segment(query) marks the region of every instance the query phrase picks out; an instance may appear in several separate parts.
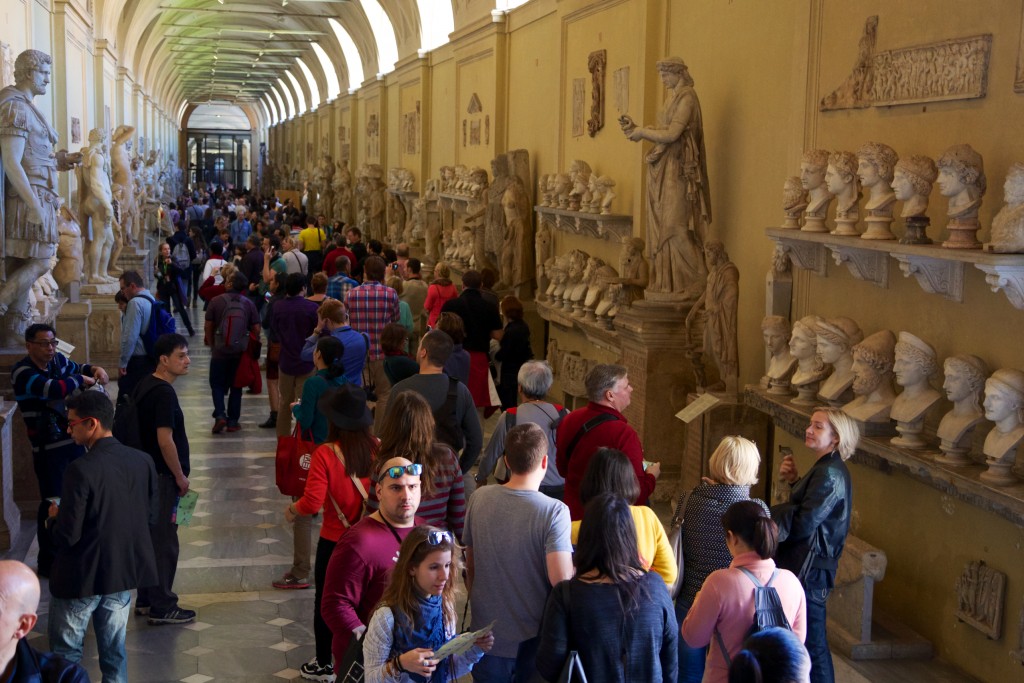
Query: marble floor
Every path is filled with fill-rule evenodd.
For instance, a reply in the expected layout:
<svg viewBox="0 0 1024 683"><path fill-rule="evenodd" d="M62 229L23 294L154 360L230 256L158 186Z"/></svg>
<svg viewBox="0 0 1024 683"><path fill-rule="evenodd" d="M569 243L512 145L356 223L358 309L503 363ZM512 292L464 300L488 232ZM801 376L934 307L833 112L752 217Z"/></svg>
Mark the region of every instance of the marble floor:
<svg viewBox="0 0 1024 683"><path fill-rule="evenodd" d="M145 617L130 617L127 629L130 682L233 683L278 683L299 678L299 666L313 657L312 590L274 591L270 582L290 567L292 551L291 529L282 516L288 499L279 494L274 483L274 456L276 440L273 430L256 428L269 412L266 395L244 395L240 432L213 436L208 383L209 355L198 336L193 338L191 372L174 383L187 421L192 463L191 483L200 496L192 526L180 528L181 553L175 585L182 606L198 611L197 622L183 626L148 626ZM933 681L972 681L939 662L899 662L852 663L836 655L837 679L841 683ZM40 621L30 637L35 647L46 649L47 590L44 582ZM89 632L83 662L95 682L101 680L94 638ZM19 556L34 566L35 543Z"/></svg>

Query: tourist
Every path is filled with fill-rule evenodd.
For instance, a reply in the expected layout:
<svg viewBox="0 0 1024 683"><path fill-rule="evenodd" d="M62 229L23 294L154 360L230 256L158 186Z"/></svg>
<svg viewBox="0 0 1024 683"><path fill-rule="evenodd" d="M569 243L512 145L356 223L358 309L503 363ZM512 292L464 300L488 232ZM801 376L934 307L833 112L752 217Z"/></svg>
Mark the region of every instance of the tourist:
<svg viewBox="0 0 1024 683"><path fill-rule="evenodd" d="M772 627L751 635L744 641L742 648L733 656L729 671L729 683L809 683L811 663L808 653L800 639L790 630L779 627Z"/></svg>
<svg viewBox="0 0 1024 683"><path fill-rule="evenodd" d="M499 345L499 349L495 355L495 361L500 364L499 380L497 388L503 411L516 407L518 390L518 373L523 364L533 358L533 354L530 342L530 328L523 319L524 311L522 302L516 296L508 295L501 300L500 309L506 321Z"/></svg>
<svg viewBox="0 0 1024 683"><path fill-rule="evenodd" d="M384 328L381 335L381 347L384 354L384 371L389 381L393 386L399 382L417 373L419 369L417 362L408 354L409 332L399 323L389 323Z"/></svg>
<svg viewBox="0 0 1024 683"><path fill-rule="evenodd" d="M380 347L380 335L385 325L392 322L399 322L400 311L398 295L394 290L384 285L385 264L382 259L369 256L364 265L364 283L350 290L346 301L350 318L350 323L353 329L368 336L370 347L366 372L370 383L374 388L376 396L375 425L378 429L384 416L391 387L383 370L383 353Z"/></svg>
<svg viewBox="0 0 1024 683"><path fill-rule="evenodd" d="M279 383L279 363L281 343L272 324L274 304L285 297L285 291L287 275L283 273L274 273L267 292L265 304L261 312L261 325L267 340L267 352L265 358L266 382L270 411L268 418L257 426L260 428L269 429L276 427L280 402Z"/></svg>
<svg viewBox="0 0 1024 683"><path fill-rule="evenodd" d="M451 312L443 312L437 319L434 329L445 332L451 337L453 344L452 352L444 366L444 373L453 378L457 379L468 387L470 372L470 354L462 347L465 339L465 328L461 317Z"/></svg>
<svg viewBox="0 0 1024 683"><path fill-rule="evenodd" d="M314 347L321 336L329 334L341 342L344 348L342 361L348 381L358 386L362 386L362 375L368 352L368 336L355 331L350 325L347 306L341 301L334 299L327 299L317 309L317 324L311 335L306 338L300 356L303 361L311 361Z"/></svg>
<svg viewBox="0 0 1024 683"><path fill-rule="evenodd" d="M344 346L333 335L320 338L313 353L315 373L305 381L300 399L290 405L292 412L304 438L318 444L324 443L328 435L328 417L318 409L318 401L325 393L347 383L342 360Z"/></svg>
<svg viewBox="0 0 1024 683"><path fill-rule="evenodd" d="M236 385L235 378L243 354L248 352L250 338L259 338L261 328L259 312L247 295L249 280L240 272L236 272L232 278L230 291L215 298L210 302L206 312L204 342L211 350L209 382L212 395L214 422L211 433L236 432L241 429L240 421L242 388ZM224 399L228 393L228 403L225 411Z"/></svg>
<svg viewBox="0 0 1024 683"><path fill-rule="evenodd" d="M491 395L491 386L493 382L489 370L490 361L489 356L491 339L500 340L503 333L498 307L485 299L480 292L481 282L480 273L474 270L467 270L462 277L463 290L459 297L450 300L443 305L442 311L455 313L462 318L466 335L463 347L469 352L471 360L469 388L477 408L485 412L494 406Z"/></svg>
<svg viewBox="0 0 1024 683"><path fill-rule="evenodd" d="M428 287L427 293L424 303L424 310L427 314L427 326L432 329L436 324L444 304L458 296L458 291L450 279L450 268L445 262L439 262L434 266L433 280Z"/></svg>
<svg viewBox="0 0 1024 683"><path fill-rule="evenodd" d="M318 324L318 305L304 297L305 277L298 273L289 273L285 285L286 297L276 303L271 323L281 346L278 364L280 402L288 406L301 395L303 382L313 373L313 360L302 359L301 355L306 341ZM278 410L277 437L287 436L292 430L290 410Z"/></svg>
<svg viewBox="0 0 1024 683"><path fill-rule="evenodd" d="M137 271L131 270L125 272L119 277L120 290L128 300L125 313L122 319L120 345L118 391L118 403L122 402L122 397L127 397L142 378L152 373L156 366L155 359L148 354L142 339L151 322L155 300L150 292L145 288L142 277Z"/></svg>

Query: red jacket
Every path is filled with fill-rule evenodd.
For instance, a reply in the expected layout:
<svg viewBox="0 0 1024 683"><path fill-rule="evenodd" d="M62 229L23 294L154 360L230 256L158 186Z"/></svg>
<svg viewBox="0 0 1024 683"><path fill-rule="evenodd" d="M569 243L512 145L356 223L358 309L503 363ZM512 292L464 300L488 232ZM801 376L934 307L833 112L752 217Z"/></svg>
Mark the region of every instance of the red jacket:
<svg viewBox="0 0 1024 683"><path fill-rule="evenodd" d="M558 470L565 478L564 502L568 505L572 520L580 520L583 515L583 507L579 499L579 487L591 457L598 448L607 447L622 451L632 463L639 483L640 493L634 505L644 505L657 484L654 476L645 472L643 468L643 449L636 431L630 426L623 415L614 409L591 401L587 406L573 411L562 420L556 432L556 461ZM613 414L617 419L605 422L594 428L579 440L572 454L567 453L568 445L587 422L601 413Z"/></svg>

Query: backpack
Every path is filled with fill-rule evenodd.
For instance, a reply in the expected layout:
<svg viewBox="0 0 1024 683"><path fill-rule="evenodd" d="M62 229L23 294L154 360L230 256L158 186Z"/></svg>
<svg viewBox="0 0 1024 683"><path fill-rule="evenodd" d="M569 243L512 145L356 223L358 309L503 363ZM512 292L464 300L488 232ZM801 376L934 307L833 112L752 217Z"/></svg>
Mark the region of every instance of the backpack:
<svg viewBox="0 0 1024 683"><path fill-rule="evenodd" d="M166 302L158 301L147 295L139 295L151 303L150 320L147 329L142 333L141 337L146 353L152 358L154 354L154 346L158 338L165 334L172 334L176 332L176 322L166 306Z"/></svg>
<svg viewBox="0 0 1024 683"><path fill-rule="evenodd" d="M510 477L510 473L505 462L504 457L504 451L495 464L494 471L495 479L502 484L506 483ZM564 417L569 411L561 405L553 403L551 405L556 409L557 415L548 426L548 431L552 436L552 440L559 424ZM505 435L516 425L517 409L514 407L505 412ZM549 462L549 467L555 467L554 462ZM543 411L546 415L547 411Z"/></svg>
<svg viewBox="0 0 1024 683"><path fill-rule="evenodd" d="M456 411L459 380L455 378L449 377L449 389L444 403L433 413L435 420L435 434L438 440L450 446L458 453L465 447L465 438L460 425L456 421Z"/></svg>
<svg viewBox="0 0 1024 683"><path fill-rule="evenodd" d="M771 585L780 570L775 569L766 584L762 585L753 573L744 567L737 568L746 575L754 585L754 605L755 609L753 622L746 637L769 628L777 627L792 630L791 626L782 607L781 599L776 589ZM731 662L720 633L716 627L715 635L728 667Z"/></svg>
<svg viewBox="0 0 1024 683"><path fill-rule="evenodd" d="M214 348L218 348L226 353L234 355L239 354L248 348L249 336L249 327L246 323L248 318L244 297L236 293L228 293L229 301L223 312L221 319L216 331L217 342Z"/></svg>
<svg viewBox="0 0 1024 683"><path fill-rule="evenodd" d="M180 271L188 270L192 261L186 244L182 240L173 246L171 257L173 266Z"/></svg>
<svg viewBox="0 0 1024 683"><path fill-rule="evenodd" d="M123 398L117 408L112 425L112 434L123 445L143 451L143 446L139 424L139 415L138 404L155 388L160 385L154 383L140 394L137 387L131 393Z"/></svg>

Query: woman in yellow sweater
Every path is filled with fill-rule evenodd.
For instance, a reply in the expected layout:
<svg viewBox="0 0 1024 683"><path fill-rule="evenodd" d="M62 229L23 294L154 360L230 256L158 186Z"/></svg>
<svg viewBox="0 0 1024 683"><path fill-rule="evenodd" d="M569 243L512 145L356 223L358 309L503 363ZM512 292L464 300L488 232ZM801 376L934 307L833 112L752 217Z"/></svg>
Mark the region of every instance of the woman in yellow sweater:
<svg viewBox="0 0 1024 683"><path fill-rule="evenodd" d="M580 485L580 498L584 507L590 499L604 492L614 492L632 503L640 493L639 486L632 464L626 455L617 449L601 448L596 451L589 464ZM656 514L650 507L631 505L630 509L637 533L638 548L644 568L659 574L667 585L672 585L676 578L678 570L674 555L663 526ZM572 543L576 545L579 532L580 520L572 523Z"/></svg>

